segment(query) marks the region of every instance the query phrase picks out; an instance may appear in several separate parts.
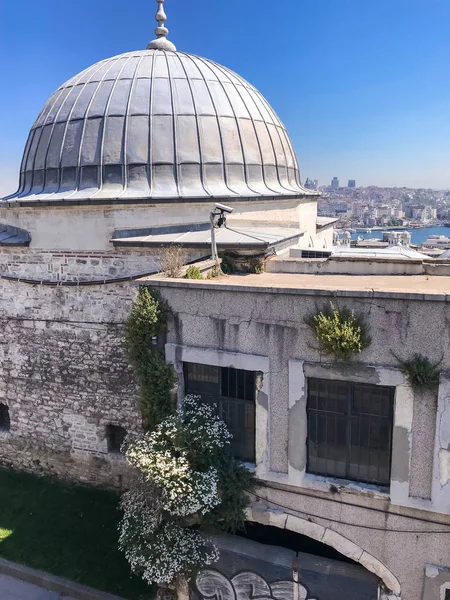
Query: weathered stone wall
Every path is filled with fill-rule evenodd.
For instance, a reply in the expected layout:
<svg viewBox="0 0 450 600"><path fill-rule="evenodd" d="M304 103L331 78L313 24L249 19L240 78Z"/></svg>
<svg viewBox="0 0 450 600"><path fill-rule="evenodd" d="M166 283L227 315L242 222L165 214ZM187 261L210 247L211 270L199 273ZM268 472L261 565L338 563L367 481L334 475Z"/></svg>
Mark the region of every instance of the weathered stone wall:
<svg viewBox="0 0 450 600"><path fill-rule="evenodd" d="M121 455L108 452L105 428L109 425L119 425L130 431L139 431L141 427L138 392L132 372L125 358L123 323L129 311L135 289L133 285L97 286L86 288L52 288L1 281L0 322L0 402L9 406L11 426L9 433L0 432L0 462L15 467L49 473L83 482L117 487L122 485L129 472Z"/></svg>
<svg viewBox="0 0 450 600"><path fill-rule="evenodd" d="M72 281L94 281L104 279L113 279L131 277L152 273L161 270L162 250L148 248L147 250L123 249L104 251L40 251L27 248L14 248L0 247L0 275L7 275L15 277L57 282ZM186 250L182 253L186 263L203 257L209 253L201 250Z"/></svg>

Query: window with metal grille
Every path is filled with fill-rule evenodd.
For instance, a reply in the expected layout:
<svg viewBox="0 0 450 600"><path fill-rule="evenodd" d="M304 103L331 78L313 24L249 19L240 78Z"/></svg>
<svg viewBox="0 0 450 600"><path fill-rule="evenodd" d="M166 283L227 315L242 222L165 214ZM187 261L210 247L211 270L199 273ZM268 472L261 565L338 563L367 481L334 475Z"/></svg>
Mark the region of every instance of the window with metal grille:
<svg viewBox="0 0 450 600"><path fill-rule="evenodd" d="M331 252L329 251L306 250L305 250L302 250L302 258L328 258L331 256Z"/></svg>
<svg viewBox="0 0 450 600"><path fill-rule="evenodd" d="M108 425L106 430L106 434L108 446L108 453L120 453L123 442L127 434L127 430L122 427L114 425Z"/></svg>
<svg viewBox="0 0 450 600"><path fill-rule="evenodd" d="M4 405L5 404L0 404L0 431L3 432L8 432L10 429L10 423L9 410L8 406Z"/></svg>
<svg viewBox="0 0 450 600"><path fill-rule="evenodd" d="M201 396L203 402L212 405L217 404L219 416L223 419L232 435L231 446L234 456L241 461L255 463L255 402L256 396L255 373L250 371L191 363L184 363L185 390L187 394L192 394Z"/></svg>
<svg viewBox="0 0 450 600"><path fill-rule="evenodd" d="M387 487L390 483L392 436L393 422L394 388L347 382L315 379L310 378L308 382L308 458L307 469L309 473L367 483Z"/></svg>

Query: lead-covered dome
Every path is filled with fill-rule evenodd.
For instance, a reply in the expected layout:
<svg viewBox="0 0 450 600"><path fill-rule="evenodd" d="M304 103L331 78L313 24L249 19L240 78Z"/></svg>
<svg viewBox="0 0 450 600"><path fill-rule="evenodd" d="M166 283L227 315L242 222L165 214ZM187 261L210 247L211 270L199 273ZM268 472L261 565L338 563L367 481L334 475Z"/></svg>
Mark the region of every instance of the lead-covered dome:
<svg viewBox="0 0 450 600"><path fill-rule="evenodd" d="M47 102L31 129L22 160L19 191L7 200L32 201L106 202L110 200L175 201L215 198L268 197L311 195L301 184L295 153L285 128L264 97L250 84L228 69L209 60L184 53L160 48L128 53L99 62L62 85Z"/></svg>

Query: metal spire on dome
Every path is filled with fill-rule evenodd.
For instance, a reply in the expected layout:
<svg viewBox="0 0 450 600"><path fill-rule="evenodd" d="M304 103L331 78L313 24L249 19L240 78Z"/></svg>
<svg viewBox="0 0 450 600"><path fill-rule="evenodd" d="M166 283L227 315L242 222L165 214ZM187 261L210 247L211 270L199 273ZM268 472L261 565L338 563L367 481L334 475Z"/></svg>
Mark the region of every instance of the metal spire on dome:
<svg viewBox="0 0 450 600"><path fill-rule="evenodd" d="M157 35L157 38L148 44L147 49L155 49L171 51L176 51L175 45L167 39L169 31L165 26L165 24L167 17L165 12L163 6L165 0L156 0L158 4L158 9L156 15L156 21L158 22L158 26L155 30L155 34Z"/></svg>

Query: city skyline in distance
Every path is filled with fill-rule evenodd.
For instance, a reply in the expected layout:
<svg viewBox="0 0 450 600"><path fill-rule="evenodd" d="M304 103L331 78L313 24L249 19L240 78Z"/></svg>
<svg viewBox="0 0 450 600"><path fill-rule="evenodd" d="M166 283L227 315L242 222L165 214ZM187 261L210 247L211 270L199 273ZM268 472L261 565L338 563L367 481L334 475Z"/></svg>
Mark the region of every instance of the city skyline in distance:
<svg viewBox="0 0 450 600"><path fill-rule="evenodd" d="M249 0L240 7L238 21L229 5L198 0L195 11L183 0L166 0L170 36L180 49L210 58L240 73L265 95L287 127L298 158L303 182L307 177L318 179L321 185L327 184L337 173L344 184L352 177L361 186L450 189L450 79L446 76L450 53L450 4L441 0L398 0L395 4L388 0L365 4L357 0L339 3L328 0L287 0L283 6L284 15L283 34L278 36L276 47L267 48L276 26L272 0ZM27 0L27 19L22 19L23 5L6 3L0 9L3 27L0 42L0 61L7 84L0 99L0 195L13 192L17 186L19 167L29 128L47 99L65 80L97 61L130 50L143 48L153 36L154 5L150 0L133 0L129 11L123 11L118 0L79 1L79 11L89 9L90 19L77 23L80 36L90 41L74 48L67 44L66 33L71 7L52 0L39 6ZM238 44L230 44L228 23L232 23ZM198 12L208 26L198 29Z"/></svg>

